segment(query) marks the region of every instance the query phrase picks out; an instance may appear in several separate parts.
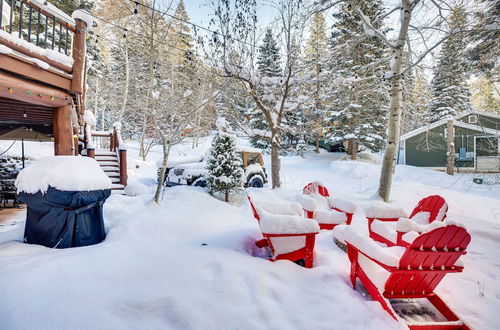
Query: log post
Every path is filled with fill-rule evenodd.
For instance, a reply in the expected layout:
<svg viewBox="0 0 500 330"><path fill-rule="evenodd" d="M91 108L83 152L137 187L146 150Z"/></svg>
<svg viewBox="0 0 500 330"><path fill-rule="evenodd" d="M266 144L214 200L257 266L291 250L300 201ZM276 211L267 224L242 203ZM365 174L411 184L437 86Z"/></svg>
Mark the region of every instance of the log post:
<svg viewBox="0 0 500 330"><path fill-rule="evenodd" d="M128 177L127 172L127 150L125 149L120 149L119 151L119 155L120 177L120 184L126 186Z"/></svg>
<svg viewBox="0 0 500 330"><path fill-rule="evenodd" d="M54 115L54 123L53 127L54 141L54 151L55 155L74 155L72 136L72 125L71 112L72 106L69 104L61 107L55 108Z"/></svg>
<svg viewBox="0 0 500 330"><path fill-rule="evenodd" d="M85 22L79 19L76 19L76 30L74 35L72 52L72 56L74 61L72 70L73 74L73 78L71 84L71 90L81 94L84 92L85 61L86 47L86 35L87 27Z"/></svg>
<svg viewBox="0 0 500 330"><path fill-rule="evenodd" d="M451 119L447 121L447 130L446 128L447 136L447 162L446 173L449 175L454 175L455 159L455 154L454 133L454 124L452 119Z"/></svg>
<svg viewBox="0 0 500 330"><path fill-rule="evenodd" d="M113 129L113 133L110 133L110 151L116 151L115 142L116 139L115 132Z"/></svg>
<svg viewBox="0 0 500 330"><path fill-rule="evenodd" d="M93 148L87 148L87 156L91 158L94 158L95 160L95 149Z"/></svg>
<svg viewBox="0 0 500 330"><path fill-rule="evenodd" d="M78 137L77 135L73 135L73 142L74 154L75 156L79 155L79 142Z"/></svg>

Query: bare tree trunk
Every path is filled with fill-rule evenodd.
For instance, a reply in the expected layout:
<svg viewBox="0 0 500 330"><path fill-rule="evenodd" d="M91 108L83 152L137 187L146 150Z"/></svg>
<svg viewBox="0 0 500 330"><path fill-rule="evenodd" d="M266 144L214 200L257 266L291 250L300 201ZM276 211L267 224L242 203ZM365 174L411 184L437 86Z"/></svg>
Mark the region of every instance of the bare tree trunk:
<svg viewBox="0 0 500 330"><path fill-rule="evenodd" d="M449 175L454 175L455 155L454 133L454 127L453 120L448 120L447 123L447 164L446 173Z"/></svg>
<svg viewBox="0 0 500 330"><path fill-rule="evenodd" d="M396 162L397 150L399 143L402 106L402 78L401 74L402 70L403 52L404 46L406 42L411 15L411 3L407 1L402 1L404 11L398 38L394 51L393 66L391 72L392 74L390 88L390 97L389 116L387 142L383 160L379 186L378 193L384 201L389 202L392 180Z"/></svg>
<svg viewBox="0 0 500 330"><path fill-rule="evenodd" d="M171 145L164 134L160 131L162 142L163 155L162 164L155 194L154 199L154 200L158 205L161 199L161 193L163 189L163 184L165 180L166 173L167 167L167 163L169 155Z"/></svg>
<svg viewBox="0 0 500 330"><path fill-rule="evenodd" d="M349 139L348 142L348 153L351 157L351 160L356 160L357 158L357 145L355 140L353 139Z"/></svg>
<svg viewBox="0 0 500 330"><path fill-rule="evenodd" d="M320 153L320 149L319 151L320 145L320 140L319 135L316 139L316 147L315 151L316 153Z"/></svg>
<svg viewBox="0 0 500 330"><path fill-rule="evenodd" d="M279 144L279 140L278 142L279 137L276 131L277 130L272 130L271 149L271 162L272 184L272 188L279 188L280 186L280 171Z"/></svg>
<svg viewBox="0 0 500 330"><path fill-rule="evenodd" d="M229 189L226 189L225 192L225 202L229 202Z"/></svg>

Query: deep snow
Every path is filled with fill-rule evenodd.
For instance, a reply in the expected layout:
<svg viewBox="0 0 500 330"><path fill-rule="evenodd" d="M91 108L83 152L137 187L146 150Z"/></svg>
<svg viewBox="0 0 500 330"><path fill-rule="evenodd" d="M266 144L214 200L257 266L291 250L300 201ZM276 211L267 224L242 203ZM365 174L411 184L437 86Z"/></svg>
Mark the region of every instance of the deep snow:
<svg viewBox="0 0 500 330"><path fill-rule="evenodd" d="M378 303L351 289L349 282L349 263L346 255L332 242L332 232L323 230L317 237L314 269L305 269L288 261L268 262L264 251L254 246L254 241L261 238L259 228L243 195L236 197L231 206L211 197L200 188L186 187L167 188L161 206L151 203L156 173L155 161L160 158L159 148L154 148L150 161L130 160L130 181L148 185L148 192L137 197L113 194L105 204L106 240L99 245L74 249L58 250L12 242L0 244L0 329L295 329L396 329L404 326L393 321ZM494 329L500 326L496 313L500 308L500 285L496 277L500 269L498 253L500 246L500 185L479 185L471 183L473 175L458 175L451 177L445 174L407 166L398 166L391 195L393 204L410 212L421 198L431 194L441 194L449 204L448 216L464 223L472 236L467 255L461 258L466 267L462 274L448 274L437 288L437 292L460 317L474 329ZM378 185L379 165L347 161L335 161L340 155L325 153L315 155L308 153L306 159L299 157L284 157L282 161L283 188L273 191L268 188L251 190L264 199L285 199L293 201L306 183L316 180L324 182L333 196L358 201L373 199ZM189 152L189 145L176 147L175 157ZM363 213L354 215L353 223L363 223ZM133 144L128 155L137 158ZM495 176L485 176L489 182L499 179ZM270 160L265 156L266 166L270 169Z"/></svg>

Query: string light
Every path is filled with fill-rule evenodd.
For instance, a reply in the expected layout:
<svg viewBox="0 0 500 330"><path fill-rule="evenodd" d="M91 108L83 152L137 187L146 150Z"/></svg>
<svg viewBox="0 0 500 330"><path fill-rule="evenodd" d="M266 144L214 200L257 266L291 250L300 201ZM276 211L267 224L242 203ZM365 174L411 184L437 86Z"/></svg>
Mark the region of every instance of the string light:
<svg viewBox="0 0 500 330"><path fill-rule="evenodd" d="M22 89L24 90L19 90L25 93L26 95L31 96L38 97L40 98L47 97L52 101L59 99L69 100L69 97L59 98L53 95L45 95L40 93L36 93L35 95L32 94L34 93L29 90L26 90ZM15 89L11 87L0 86L0 92L2 87L3 88L7 89L8 93L12 94L13 93Z"/></svg>

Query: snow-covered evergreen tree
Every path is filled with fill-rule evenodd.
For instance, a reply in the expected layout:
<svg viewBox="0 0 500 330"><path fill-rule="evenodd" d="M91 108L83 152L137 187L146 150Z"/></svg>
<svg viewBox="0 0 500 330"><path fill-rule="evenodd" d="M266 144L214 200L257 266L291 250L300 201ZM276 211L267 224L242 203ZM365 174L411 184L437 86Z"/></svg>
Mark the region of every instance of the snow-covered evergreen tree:
<svg viewBox="0 0 500 330"><path fill-rule="evenodd" d="M269 77L269 78L281 76L280 51L271 29L267 28L265 34L264 39L258 49L257 67L260 75L264 77ZM250 112L250 124L252 129L257 130L257 132L265 133L270 130L268 123L261 111L254 106L254 110ZM270 140L267 134L258 134L251 137L252 146L263 149L268 149L270 145ZM271 99L264 102L268 106L273 106ZM265 89L271 86L264 86ZM260 91L264 93L269 91Z"/></svg>
<svg viewBox="0 0 500 330"><path fill-rule="evenodd" d="M340 142L349 141L353 158L355 158L356 144L360 144L378 152L383 146L386 129L388 97L386 83L381 79L364 79L362 78L376 76L381 77L387 68L382 60L386 55L386 47L380 39L373 35L367 34L358 13L349 4L342 6L338 12L334 14L334 22L330 45L330 63L329 70L332 77L331 81L333 85L329 88L332 92L329 96L331 103L330 114L327 118L333 127L328 138L333 142ZM381 0L359 2L360 9L374 22L376 29L383 30L383 19L378 19L385 11Z"/></svg>
<svg viewBox="0 0 500 330"><path fill-rule="evenodd" d="M417 68L416 70L409 70L404 74L403 87L403 107L401 127L401 134L404 134L410 131L428 124L429 122L429 115L428 106L430 98L430 86L426 77L421 69Z"/></svg>
<svg viewBox="0 0 500 330"><path fill-rule="evenodd" d="M319 152L319 140L323 137L324 131L325 121L324 121L327 104L326 90L329 77L326 73L327 47L328 49L325 18L322 12L314 13L309 30L309 36L306 43L304 63L301 68L303 81L302 85L303 87L300 92L303 102L301 114L305 132L307 133L307 138L312 139L316 144L316 152Z"/></svg>
<svg viewBox="0 0 500 330"><path fill-rule="evenodd" d="M452 34L443 44L438 59L438 63L434 72L434 77L432 81L432 91L433 97L429 105L432 122L439 120L448 115L454 116L459 113L471 109L470 98L471 94L467 82L469 75L469 64L466 57L467 40L463 34ZM455 30L465 30L467 23L466 11L464 6L456 6L450 14L448 30L451 32Z"/></svg>
<svg viewBox="0 0 500 330"><path fill-rule="evenodd" d="M244 173L240 155L238 154L236 146L236 137L231 131L229 124L224 117L219 117L216 123L218 130L212 142L209 157L207 162L208 176L207 180L208 186L211 192L223 192L225 195L225 201L228 202L230 192L242 188L244 183L243 180Z"/></svg>
<svg viewBox="0 0 500 330"><path fill-rule="evenodd" d="M257 61L257 66L260 74L264 76L271 77L276 77L281 76L280 54L280 50L274 37L271 28L266 29L264 38L261 45L259 47L259 51Z"/></svg>
<svg viewBox="0 0 500 330"><path fill-rule="evenodd" d="M474 28L477 32L472 37L474 45L470 53L474 70L483 74L485 74L487 79L498 82L500 79L500 58L499 54L500 36L500 0L479 0L486 7L477 13L478 21Z"/></svg>

